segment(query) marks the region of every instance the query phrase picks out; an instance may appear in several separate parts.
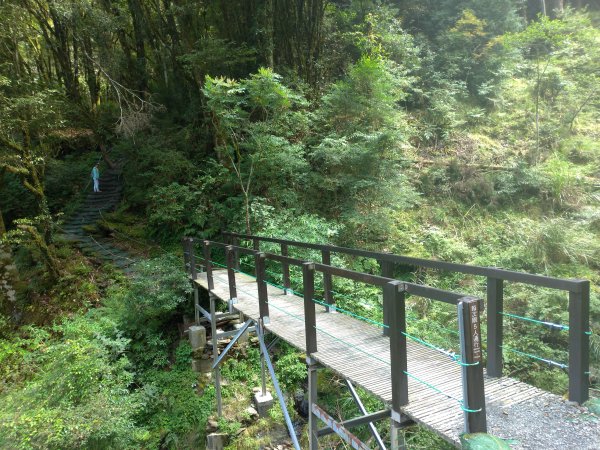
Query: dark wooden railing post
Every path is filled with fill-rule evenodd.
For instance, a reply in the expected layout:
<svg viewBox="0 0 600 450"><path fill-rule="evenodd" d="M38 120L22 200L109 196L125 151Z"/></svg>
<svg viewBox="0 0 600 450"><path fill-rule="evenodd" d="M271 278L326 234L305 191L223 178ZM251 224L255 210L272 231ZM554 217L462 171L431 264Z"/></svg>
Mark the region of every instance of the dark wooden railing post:
<svg viewBox="0 0 600 450"><path fill-rule="evenodd" d="M503 366L503 355L502 351L503 339L503 280L489 277L487 279L487 375L491 377L501 377Z"/></svg>
<svg viewBox="0 0 600 450"><path fill-rule="evenodd" d="M259 252L260 248L260 242L258 239L254 238L252 239L253 243L253 248L255 252ZM258 268L259 267L255 266L255 276L258 276ZM266 271L266 266L265 269ZM266 265L266 262L265 263Z"/></svg>
<svg viewBox="0 0 600 450"><path fill-rule="evenodd" d="M324 300L327 305L333 305L334 301L332 293L332 275L329 273L323 272L323 278ZM331 265L331 255L329 250L322 249L321 254L322 252L322 264L327 265ZM326 311L329 312L335 308L330 308L330 306L326 306Z"/></svg>
<svg viewBox="0 0 600 450"><path fill-rule="evenodd" d="M291 286L290 275L289 264L286 262L282 262L282 273L284 290L286 294L291 294ZM288 255L288 248L287 244L282 243L280 249L281 247L281 255L287 257Z"/></svg>
<svg viewBox="0 0 600 450"><path fill-rule="evenodd" d="M240 265L239 252L237 248L235 247L239 247L239 239L235 236L231 236L231 245L234 246L234 266L235 270L240 270Z"/></svg>
<svg viewBox="0 0 600 450"><path fill-rule="evenodd" d="M259 313L263 323L268 325L269 321L269 317L268 296L266 280L265 265L266 258L264 253L257 252L255 255L256 279L258 292L259 306Z"/></svg>
<svg viewBox="0 0 600 450"><path fill-rule="evenodd" d="M405 298L404 285L401 281L394 280L384 285L383 289L384 303L387 303L389 308L389 327L390 347L391 374L392 392L392 416L395 413L400 414L400 408L408 403L407 349L406 344L406 334ZM395 417L396 422L401 422L400 417Z"/></svg>
<svg viewBox="0 0 600 450"><path fill-rule="evenodd" d="M226 263L227 267L230 298L231 303L233 304L237 303L237 294L235 274L234 265L234 250L232 246L228 246L225 248L226 256Z"/></svg>
<svg viewBox="0 0 600 450"><path fill-rule="evenodd" d="M203 253L205 269L207 275L207 279L208 289L210 290L214 289L214 285L212 269L211 254L210 241L204 239L203 244Z"/></svg>
<svg viewBox="0 0 600 450"><path fill-rule="evenodd" d="M188 237L184 236L181 241L182 243L183 253L184 265L184 269L186 273L186 274L190 274L189 259L189 252Z"/></svg>
<svg viewBox="0 0 600 450"><path fill-rule="evenodd" d="M472 297L463 297L458 304L458 312L460 336L462 377L463 389L463 410L465 414L465 433L487 432L485 398L482 357L480 311L480 300Z"/></svg>
<svg viewBox="0 0 600 450"><path fill-rule="evenodd" d="M386 299L384 294L383 303L383 322L384 324L383 333L385 336L389 336L389 328L390 322L389 309L389 305L386 304ZM394 266L393 262L389 261L380 261L381 271L381 276L388 278L393 278Z"/></svg>
<svg viewBox="0 0 600 450"><path fill-rule="evenodd" d="M590 290L590 282L586 280L582 280L579 286L579 291L569 291L569 400L581 404L589 399L589 312Z"/></svg>
<svg viewBox="0 0 600 450"><path fill-rule="evenodd" d="M314 263L307 262L302 265L303 281L305 325L306 347L306 354L308 356L317 351L316 318L316 310L314 301L314 278L315 268Z"/></svg>
<svg viewBox="0 0 600 450"><path fill-rule="evenodd" d="M188 239L189 257L190 273L192 280L196 280L197 276L196 260L195 251L195 242L194 238L190 238Z"/></svg>

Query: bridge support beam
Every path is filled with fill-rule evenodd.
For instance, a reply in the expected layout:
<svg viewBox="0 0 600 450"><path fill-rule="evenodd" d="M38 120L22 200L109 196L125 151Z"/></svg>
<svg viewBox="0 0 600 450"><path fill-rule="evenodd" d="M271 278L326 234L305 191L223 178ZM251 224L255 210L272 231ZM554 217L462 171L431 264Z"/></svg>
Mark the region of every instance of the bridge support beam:
<svg viewBox="0 0 600 450"><path fill-rule="evenodd" d="M413 421L409 419L405 420L402 419L402 415L396 411L392 411L392 416L390 420L390 450L406 450L407 448L406 443L402 429L406 428L408 425L413 424Z"/></svg>
<svg viewBox="0 0 600 450"><path fill-rule="evenodd" d="M368 415L367 411L359 397L354 387L350 381L346 379L345 381L348 388L360 411L364 415ZM385 446L376 428L373 423L374 422L369 422L368 424L370 431L377 443L381 450L385 450Z"/></svg>
<svg viewBox="0 0 600 450"><path fill-rule="evenodd" d="M216 311L216 303L217 297L211 292L209 292L211 324L211 329L213 353L213 368L215 383L215 388L217 407L217 413L218 417L222 417L222 400L221 391L220 368L218 364L219 355L218 350L217 324Z"/></svg>
<svg viewBox="0 0 600 450"><path fill-rule="evenodd" d="M317 390L317 375L318 365L314 359L309 356L306 359L308 374L308 393L309 415L308 431L309 433L309 450L318 450L318 422L319 420L312 410L312 405L316 404L318 395Z"/></svg>
<svg viewBox="0 0 600 450"><path fill-rule="evenodd" d="M280 405L283 412L290 437L294 446L295 450L301 450L299 443L296 436L294 428L289 415L283 394L281 390L272 364L268 352L264 339L264 323L260 320L256 323L256 327L259 339L259 343L265 362L270 374L273 385L277 394Z"/></svg>

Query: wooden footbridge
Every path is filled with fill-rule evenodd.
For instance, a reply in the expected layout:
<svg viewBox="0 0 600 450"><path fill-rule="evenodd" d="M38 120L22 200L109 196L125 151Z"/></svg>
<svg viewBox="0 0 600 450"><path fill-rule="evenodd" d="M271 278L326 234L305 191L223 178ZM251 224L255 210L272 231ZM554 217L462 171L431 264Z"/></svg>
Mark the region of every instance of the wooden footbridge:
<svg viewBox="0 0 600 450"><path fill-rule="evenodd" d="M221 413L219 364L240 335L253 326L259 338L263 371L263 395L265 388L265 373L268 368L279 396L294 446L300 448L282 398L264 340L265 333L271 333L307 354L310 450L317 450L319 436L335 432L354 449L370 448L350 432L351 427L368 424L378 448L388 448L371 423L388 418L391 424L389 449L404 448L401 429L416 422L458 447L460 433L487 432L506 439L517 439L522 448L539 448L504 419L520 407L531 408L532 400L543 398L546 404L565 400L502 374L503 354L503 295L505 282L523 283L568 292L569 325L548 324L569 332L569 365L543 360L569 370L569 402L565 408L574 408L588 399L589 379L589 281L554 278L499 269L471 266L333 246L224 232L223 242L184 238L184 254L186 267L195 285L196 321L203 315L211 322L218 412ZM460 353L456 354L437 347L406 332L406 296L416 296L457 306ZM487 296L481 299L393 278L396 266L421 267L485 277L487 281ZM333 276L380 287L383 294L383 321L379 322L336 307ZM322 367L330 368L345 380L363 415L354 419L339 421L319 406L316 378L317 370ZM227 302L231 311L240 312L247 321L220 355L217 348L216 305L218 299ZM371 258L379 262L381 273L375 275L332 266L332 255ZM593 448L564 417L553 417L554 427L540 432L558 436L571 434L576 448ZM388 407L378 412L366 412L353 386L359 386L383 401ZM290 256L290 249L318 252L321 259L317 263ZM292 289L290 269L296 267L303 273L301 294ZM210 299L210 312L199 305L198 289L208 290ZM481 341L480 314L487 314L487 344ZM280 268L280 285L269 282L268 268ZM253 274L240 272L240 259L253 262ZM225 254L223 263L216 262L215 253ZM323 291L323 300L315 299L315 289ZM600 427L595 426L596 443L600 443ZM315 273L320 282L315 286ZM269 247L270 253L260 250Z"/></svg>

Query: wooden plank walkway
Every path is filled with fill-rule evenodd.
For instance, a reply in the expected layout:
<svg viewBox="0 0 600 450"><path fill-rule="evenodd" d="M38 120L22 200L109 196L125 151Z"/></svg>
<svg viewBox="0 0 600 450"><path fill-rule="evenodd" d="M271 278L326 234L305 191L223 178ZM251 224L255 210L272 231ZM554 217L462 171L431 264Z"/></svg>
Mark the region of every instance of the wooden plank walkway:
<svg viewBox="0 0 600 450"><path fill-rule="evenodd" d="M389 339L382 335L381 328L340 313L326 313L324 307L316 304L316 313L318 352L311 355L320 363L389 404L391 400L391 384ZM420 425L436 433L450 443L459 447L459 436L464 430L464 415L458 400L462 399L461 367L448 356L408 339L408 372L415 377L432 385L448 395L443 395L409 376L409 404L401 411ZM490 433L503 438L519 440L518 448L539 448L539 444L525 442L512 422L506 420L519 405L534 399L542 399L549 404L565 401L559 397L512 378L486 378L485 383L488 429ZM303 299L295 295L285 295L282 289L268 285L270 323L265 328L302 351L306 350L304 323ZM236 274L238 302L233 307L248 318L259 319L257 286L254 278L244 274ZM213 270L214 288L211 292L225 302L229 296L226 270ZM573 428L566 430L558 426L546 431L560 435L576 432ZM195 283L207 290L206 273L200 273ZM597 426L598 438L600 444L600 426ZM561 424L561 417L556 417L556 424ZM577 436L573 436L573 442L577 442Z"/></svg>

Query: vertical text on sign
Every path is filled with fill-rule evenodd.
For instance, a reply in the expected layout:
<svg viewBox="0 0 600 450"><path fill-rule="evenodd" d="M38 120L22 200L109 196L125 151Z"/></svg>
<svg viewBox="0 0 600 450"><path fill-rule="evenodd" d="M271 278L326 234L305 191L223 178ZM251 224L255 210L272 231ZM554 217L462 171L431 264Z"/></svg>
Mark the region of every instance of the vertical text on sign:
<svg viewBox="0 0 600 450"><path fill-rule="evenodd" d="M481 350L481 333L479 313L479 302L473 302L469 304L470 312L470 321L472 340L472 354L473 362L477 362L481 361L482 357Z"/></svg>

